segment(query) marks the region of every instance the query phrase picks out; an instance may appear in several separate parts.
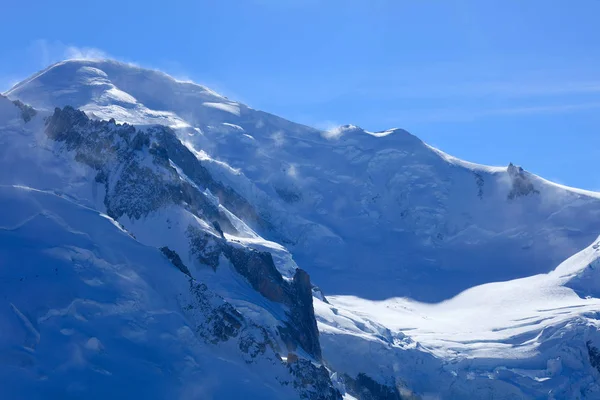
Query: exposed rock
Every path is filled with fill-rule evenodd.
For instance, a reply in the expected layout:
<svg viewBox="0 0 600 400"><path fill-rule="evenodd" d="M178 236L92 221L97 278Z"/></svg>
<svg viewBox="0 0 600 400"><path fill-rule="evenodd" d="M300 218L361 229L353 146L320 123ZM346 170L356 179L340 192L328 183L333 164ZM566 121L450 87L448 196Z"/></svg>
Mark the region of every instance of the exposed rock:
<svg viewBox="0 0 600 400"><path fill-rule="evenodd" d="M586 344L588 350L588 354L591 366L595 368L600 372L600 351L597 347L593 346L591 341L587 341Z"/></svg>
<svg viewBox="0 0 600 400"><path fill-rule="evenodd" d="M539 192L534 186L525 172L522 167L518 167L510 163L507 169L508 174L511 179L512 183L512 187L508 195L508 199L511 200L517 197L526 196L530 194L539 194Z"/></svg>
<svg viewBox="0 0 600 400"><path fill-rule="evenodd" d="M21 115L22 119L26 122L29 122L37 113L37 111L32 107L26 104L25 104L18 100L14 100L13 103L14 104L21 110Z"/></svg>
<svg viewBox="0 0 600 400"><path fill-rule="evenodd" d="M286 356L286 361L289 365L289 363L293 363L297 361L298 361L298 356L294 353L288 353L287 358Z"/></svg>
<svg viewBox="0 0 600 400"><path fill-rule="evenodd" d="M51 139L65 143L66 148L75 153L75 159L97 170L96 181L105 185L106 191L104 202L110 216L117 219L124 215L134 219L139 219L160 208L170 204L176 204L184 206L197 216L217 221L222 229L232 233L237 232L225 214L198 189L198 185L205 184L214 187L222 188L221 192L234 196L235 192L213 180L208 172L204 175L195 175L197 179L202 178L202 182L198 181L194 184L179 178L176 170L170 164L170 152L176 155L189 154L196 161L194 166L192 159L186 159L188 169L196 168L205 171L198 161L178 139L170 129L165 127L152 128L147 133L127 124L118 125L112 120L108 122L89 119L84 112L68 107L56 108L54 114L46 121L46 133ZM144 162L145 148L152 157L151 166Z"/></svg>
<svg viewBox="0 0 600 400"><path fill-rule="evenodd" d="M250 363L257 357L266 353L269 347L276 353L279 350L274 341L269 336L265 328L252 324L251 329L244 329L241 334L238 345L239 349L247 356L246 363Z"/></svg>
<svg viewBox="0 0 600 400"><path fill-rule="evenodd" d="M313 286L312 289L312 295L322 301L328 304L330 304L322 290L317 286Z"/></svg>
<svg viewBox="0 0 600 400"><path fill-rule="evenodd" d="M207 189L218 197L219 201L227 208L235 211L235 214L251 225L254 223L267 229L271 228L270 224L265 220L259 216L253 206L243 197L229 187L214 179L210 173L187 147L181 143L174 133L168 128L161 126L149 128L149 132L153 134L161 148L165 150L165 155L177 165L189 179L199 186Z"/></svg>
<svg viewBox="0 0 600 400"><path fill-rule="evenodd" d="M237 272L246 278L253 288L269 300L280 303L287 303L288 294L286 290L287 285L282 276L275 267L271 254L250 249L234 247L223 243L222 250L224 255L231 261Z"/></svg>
<svg viewBox="0 0 600 400"><path fill-rule="evenodd" d="M161 247L160 249L167 257L172 263L175 266L181 271L185 274L191 277L191 276L190 272L188 268L182 261L179 255L174 251L165 246L166 247Z"/></svg>
<svg viewBox="0 0 600 400"><path fill-rule="evenodd" d="M324 366L317 366L308 360L298 359L297 361L287 364L290 372L294 377L292 384L300 393L302 399L319 400L342 400L342 396L339 391L332 386L328 371Z"/></svg>
<svg viewBox="0 0 600 400"><path fill-rule="evenodd" d="M192 226L189 226L186 233L190 243L190 252L197 257L200 262L211 267L215 271L219 264L220 256L222 252L222 245L221 238L217 237L216 236Z"/></svg>
<svg viewBox="0 0 600 400"><path fill-rule="evenodd" d="M318 400L342 400L341 394L334 388L326 368L322 366L318 366L308 360L302 359L294 354L288 354L287 363L282 363L279 355L282 352L277 343L277 339L271 336L266 329L248 320L229 303L221 297L208 289L206 285L198 282L190 278L190 296L184 293L179 296L180 303L185 314L195 327L195 333L207 343L214 345L226 343L236 344L241 352L246 363L251 364L257 362L259 358L270 362L275 365L280 365L289 372L289 376L277 378L282 385L292 385L298 392L301 399Z"/></svg>
<svg viewBox="0 0 600 400"><path fill-rule="evenodd" d="M291 311L291 323L288 328L306 351L318 359L322 358L317 324L314 313L312 291L312 287L308 273L301 269L297 269L293 278L288 305Z"/></svg>
<svg viewBox="0 0 600 400"><path fill-rule="evenodd" d="M198 257L199 261L210 266L215 270L218 266L221 254L228 259L239 274L244 276L253 289L269 300L286 305L289 309L288 320L283 327L279 328L281 335L289 350L294 350L298 343L308 353L320 361L321 353L317 324L314 315L312 292L312 286L308 273L298 268L291 282L285 280L275 266L271 254L243 247L238 247L230 244L224 239L190 226L187 232L192 253Z"/></svg>
<svg viewBox="0 0 600 400"><path fill-rule="evenodd" d="M379 383L363 373L359 373L355 379L346 374L343 375L343 380L347 391L353 396L360 400L402 400L402 397L396 387L387 386Z"/></svg>
<svg viewBox="0 0 600 400"><path fill-rule="evenodd" d="M219 234L223 239L224 237L224 233L218 221L213 221L212 224L215 229Z"/></svg>
<svg viewBox="0 0 600 400"><path fill-rule="evenodd" d="M475 177L475 181L477 186L478 191L477 196L481 199L483 199L483 194L484 180L481 174L480 174L476 172L474 173Z"/></svg>
<svg viewBox="0 0 600 400"><path fill-rule="evenodd" d="M195 281L194 279L190 279L190 291L193 296L190 303L183 305L183 309L192 321L196 323L196 333L206 341L213 344L220 342L224 342L239 335L240 331L246 322L242 315L229 303L214 293L208 290L206 285Z"/></svg>

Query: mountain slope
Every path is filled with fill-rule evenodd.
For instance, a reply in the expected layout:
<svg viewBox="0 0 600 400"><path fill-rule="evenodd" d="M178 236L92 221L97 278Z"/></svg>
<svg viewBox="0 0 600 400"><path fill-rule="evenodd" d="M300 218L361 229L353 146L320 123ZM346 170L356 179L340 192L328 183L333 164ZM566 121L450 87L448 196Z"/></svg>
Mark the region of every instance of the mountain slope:
<svg viewBox="0 0 600 400"><path fill-rule="evenodd" d="M0 283L5 301L0 312L3 329L0 344L2 356L0 389L6 398L125 398L129 396L142 396L150 398L229 398L247 395L273 399L293 396L293 390L277 384L277 379L291 379L287 367L272 354L256 361L260 367L249 367L233 345L213 347L204 343L193 323L218 315L220 304L210 292L190 291L192 281L178 270L156 249L144 246L132 239L109 218L54 194L22 187L4 186L0 188L1 257L4 261ZM182 312L182 306L201 300L205 302L205 309L197 309L196 320Z"/></svg>
<svg viewBox="0 0 600 400"><path fill-rule="evenodd" d="M342 397L332 384L327 370L321 364L321 351L312 303L312 287L308 275L296 267L287 252L257 236L211 195L210 188L218 191L224 199L237 199L234 192L212 180L198 165L191 179L174 162L180 161L187 150L167 128L155 127L142 131L128 125L117 125L111 121L92 121L83 113L72 108L57 109L50 115L40 112L26 122L18 105L1 96L0 105L4 119L0 127L2 139L0 184L7 188L4 212L0 219L7 233L2 242L6 262L26 262L32 277L44 265L53 265L76 273L56 278L47 298L41 293L28 300L13 294L14 287L4 291L18 309L17 315L28 315L25 327L41 323L46 312L71 314L79 303L93 308L84 318L91 324L83 328L91 333L114 332L114 326L147 326L146 319L156 319L156 325L146 328L157 339L141 345L151 347L148 354L139 349L135 337L126 336L122 344L104 336L99 338L108 354L105 361L113 367L103 372L117 383L132 378L131 385L122 389L135 391L140 379L148 375L145 365L149 361L166 367L171 380L156 381L160 390L148 389L152 398L189 396L178 392L186 374L177 363L194 360L158 340L166 332L179 332L167 319L177 315L190 337L172 339L182 346L191 340L205 360L216 359L239 365L242 371L223 369L212 374L214 398L238 397L247 392L244 385L230 385L237 382L258 381L257 388L246 389L255 396L294 397L313 399L336 399ZM23 374L21 386L7 386L6 391L26 391L26 378L39 369L48 370L61 361L61 352L19 367L19 359L5 363ZM109 287L113 275L104 275L104 266L124 279L142 272L151 276L142 288L125 286ZM75 288L82 263L89 268L91 277L83 279L91 288L82 287L71 300L58 294L61 286ZM68 319L49 327L48 346L52 347L58 333L71 323ZM97 302L116 309L114 322L101 319L102 311L93 311ZM13 284L21 269L5 264L6 285ZM158 297L165 305L127 300L131 296ZM154 249L142 262L130 246ZM23 282L20 291L31 292L45 279ZM125 369L118 369L119 354L138 362ZM52 384L58 388L74 372L68 368L63 377L52 377ZM80 387L80 395L88 395L106 381ZM32 199L13 199L14 190L25 191ZM135 329L132 335L146 335L146 329ZM19 237L22 226L27 227L27 237ZM190 398L205 397L199 392L189 393ZM161 276L166 267L175 277ZM6 337L12 341L21 335L15 332ZM264 377L253 373L253 369L264 370ZM39 254L26 249L41 246ZM164 322L153 314L168 315ZM69 338L56 342L68 346ZM275 266L281 265L284 277ZM56 251L61 261L54 261Z"/></svg>
<svg viewBox="0 0 600 400"><path fill-rule="evenodd" d="M599 332L598 265L600 254L600 241L596 240L593 244L562 263L551 272L510 281L486 284L468 289L450 300L436 304L419 303L405 298L371 301L349 296L328 296L329 304L317 301L316 306L325 357L333 369L353 376L367 369L383 381L394 382L394 376L407 388L443 398L540 398L595 398L600 396L598 364L595 360L600 338Z"/></svg>
<svg viewBox="0 0 600 400"><path fill-rule="evenodd" d="M194 346L213 358L240 365L235 379L217 382L215 398L231 396L243 387L224 388L236 382L254 381L247 395L267 397L390 399L413 398L597 398L600 357L598 327L597 237L600 232L600 195L554 184L514 166L489 167L462 161L435 149L400 128L374 133L349 125L327 132L296 124L225 98L200 85L177 81L162 73L112 61L72 60L56 64L15 86L0 99L0 183L10 199L13 191L31 187L40 209L48 209L44 195L73 205L47 214L57 221L80 208L108 216L112 233L94 234L96 222L64 228L90 238L87 244L111 255L113 245L102 240L105 236L140 246L150 255L153 275L167 266L177 283L161 282L149 286L172 305L164 306L194 332ZM152 345L162 363L175 363L187 357L155 340ZM2 226L15 227L11 212L16 201L7 200ZM71 237L57 228L47 234L65 239L58 247L73 248ZM145 303L128 318L138 318L138 312L154 314L154 305ZM41 257L31 259L32 267L54 262ZM156 381L171 391L180 387L173 381ZM106 349L116 347L109 338L97 336ZM22 257L9 245L6 260ZM155 331L175 329L167 323L158 322ZM145 375L143 364L131 366L131 371ZM24 246L35 246L37 240L30 236ZM226 369L213 376L232 376ZM264 365L264 375L251 375ZM90 332L102 329L100 319ZM51 364L44 359L38 363L48 369ZM48 328L57 336L61 326ZM105 301L118 304L118 295Z"/></svg>
<svg viewBox="0 0 600 400"><path fill-rule="evenodd" d="M430 302L447 299L474 285L544 273L594 240L600 229L600 202L597 194L560 187L519 169L481 166L461 161L432 148L400 128L373 134L354 126L344 126L330 132L324 132L289 122L229 100L199 85L177 81L161 73L110 61L70 61L57 64L11 89L6 95L42 109L70 105L99 118L144 125L158 123L173 127L182 141L200 157L211 174L234 189L250 203L266 223L262 226L246 221L261 235L286 245L327 292L376 299L403 296ZM361 284L368 274L370 285Z"/></svg>

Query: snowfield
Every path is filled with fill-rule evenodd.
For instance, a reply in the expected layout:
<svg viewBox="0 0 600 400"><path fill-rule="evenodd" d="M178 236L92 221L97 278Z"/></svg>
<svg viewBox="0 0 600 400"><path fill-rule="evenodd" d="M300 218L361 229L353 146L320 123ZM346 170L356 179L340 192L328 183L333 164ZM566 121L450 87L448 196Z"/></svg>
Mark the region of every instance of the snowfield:
<svg viewBox="0 0 600 400"><path fill-rule="evenodd" d="M240 104L192 82L180 82L162 73L112 61L71 60L55 64L13 87L0 98L0 274L4 297L1 315L6 334L0 334L0 389L16 398L40 398L49 392L59 396L106 398L122 385L117 397L182 398L441 399L600 399L600 273L600 194L554 184L515 165L490 167L463 161L430 146L401 128L372 133L350 124L324 132Z"/></svg>
<svg viewBox="0 0 600 400"><path fill-rule="evenodd" d="M181 310L180 302L190 302L189 281L157 249L143 245L118 228L109 218L57 195L24 187L2 186L0 190L0 255L2 262L0 285L4 299L0 312L1 325L0 350L2 356L0 389L4 397L13 399L84 398L100 399L133 397L194 399L203 398L240 398L245 396L277 399L293 397L295 392L278 384L277 377L286 375L281 363L262 362L259 366L248 366L234 346L222 346L215 350L194 335L195 328Z"/></svg>
<svg viewBox="0 0 600 400"><path fill-rule="evenodd" d="M597 242L567 260L550 273L504 282L485 284L467 290L452 299L436 304L419 303L405 298L372 301L350 296L329 296L329 303L315 302L321 332L332 344L333 349L325 345L325 355L335 369L336 361L348 366L348 354L338 337L346 337L351 343L356 337L380 346L378 361L388 360L390 366L402 363L403 351L420 349L420 362L428 364L442 361L436 374L443 372L458 388L442 387L437 381L423 382L423 369L413 365L415 370L406 371L407 365L395 372L412 388L422 386L422 391L444 398L466 396L473 388L460 381L480 381L475 386L493 386L495 381L510 383L513 387L510 392L518 398L545 398L546 393L551 398L575 398L579 396L593 398L600 395L600 389L594 377L598 374L580 361L598 341L600 300L594 297L600 242ZM372 356L373 351L370 347L363 355ZM394 374L388 370L381 374Z"/></svg>

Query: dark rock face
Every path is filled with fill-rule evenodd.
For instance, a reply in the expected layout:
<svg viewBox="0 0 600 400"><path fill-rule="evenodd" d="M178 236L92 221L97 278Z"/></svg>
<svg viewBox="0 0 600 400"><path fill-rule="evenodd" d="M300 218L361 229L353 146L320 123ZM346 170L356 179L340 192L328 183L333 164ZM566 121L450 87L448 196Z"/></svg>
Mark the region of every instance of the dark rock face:
<svg viewBox="0 0 600 400"><path fill-rule="evenodd" d="M192 277L188 268L182 261L179 255L174 251L165 246L160 248L162 252L172 263L175 266L182 272L190 277Z"/></svg>
<svg viewBox="0 0 600 400"><path fill-rule="evenodd" d="M270 337L266 329L247 320L229 303L215 293L210 291L205 284L199 283L190 277L190 292L192 296L191 301L182 303L182 308L188 317L195 325L195 333L206 342L214 345L235 340L239 349L242 353L247 364L253 363L257 357L266 357L274 363L280 362L277 355L279 351L275 341Z"/></svg>
<svg viewBox="0 0 600 400"><path fill-rule="evenodd" d="M228 258L235 268L237 272L246 278L253 288L269 300L280 303L286 303L288 295L285 282L281 274L277 271L270 253L224 245L222 248L223 254Z"/></svg>
<svg viewBox="0 0 600 400"><path fill-rule="evenodd" d="M213 221L212 224L217 233L223 238L224 238L224 233L218 221Z"/></svg>
<svg viewBox="0 0 600 400"><path fill-rule="evenodd" d="M380 384L365 374L360 372L356 378L352 378L344 373L343 379L348 393L360 400L402 400L402 397L396 388Z"/></svg>
<svg viewBox="0 0 600 400"><path fill-rule="evenodd" d="M322 358L317 324L314 313L312 291L312 287L308 273L301 269L297 269L290 289L289 305L291 312L291 320L292 324L288 327L291 335L297 339L304 349L318 359Z"/></svg>
<svg viewBox="0 0 600 400"><path fill-rule="evenodd" d="M206 341L213 344L220 342L224 342L239 335L240 331L246 323L245 319L234 307L219 296L209 290L205 285L190 279L190 291L193 295L191 302L183 307L188 313L193 314L191 320L196 322L196 333Z"/></svg>
<svg viewBox="0 0 600 400"><path fill-rule="evenodd" d="M216 236L195 227L189 226L186 233L190 243L190 248L191 254L195 255L201 263L209 266L214 270L216 270L219 264L220 256L222 252L222 238Z"/></svg>
<svg viewBox="0 0 600 400"><path fill-rule="evenodd" d="M483 194L484 180L481 174L480 174L476 172L473 174L475 175L475 179L478 190L477 197L478 195L479 199L483 199Z"/></svg>
<svg viewBox="0 0 600 400"><path fill-rule="evenodd" d="M24 121L25 122L29 122L37 113L37 111L32 107L26 104L25 104L18 100L14 100L13 103L14 104L21 110L21 116Z"/></svg>
<svg viewBox="0 0 600 400"><path fill-rule="evenodd" d="M317 366L308 360L289 357L287 363L282 362L280 358L281 350L265 329L247 320L229 303L219 296L209 290L205 285L190 278L190 287L191 299L182 295L180 299L184 312L195 326L195 333L207 343L215 345L222 343L233 343L240 350L246 363L251 364L256 362L258 358L269 361L274 365L278 365L287 370L290 375L286 378L279 378L279 382L283 385L292 385L298 392L301 399L316 400L342 400L342 395L332 385L327 369L322 366Z"/></svg>
<svg viewBox="0 0 600 400"><path fill-rule="evenodd" d="M193 153L184 145L179 140L170 129L163 127L153 127L148 131L155 136L160 146L165 152L165 156L179 166L185 175L198 186L206 188L219 198L220 203L230 210L234 210L235 214L247 223L251 225L255 224L268 230L271 227L269 223L257 214L256 210L247 200L232 189L213 179L212 175L201 163Z"/></svg>
<svg viewBox="0 0 600 400"><path fill-rule="evenodd" d="M239 274L245 277L252 288L271 301L283 304L289 307L288 320L284 327L280 328L280 334L290 350L294 350L297 343L308 353L317 359L321 360L321 351L317 325L314 313L312 293L312 287L309 275L301 269L297 269L291 283L286 281L276 268L270 253L231 245L221 238L196 228L190 227L187 232L193 254L195 254L201 262L217 269L221 255L228 259Z"/></svg>
<svg viewBox="0 0 600 400"><path fill-rule="evenodd" d="M534 186L525 172L522 167L518 167L510 163L508 167L507 171L512 181L512 186L511 190L508 195L508 199L511 200L518 197L525 196L532 194L539 194L539 192Z"/></svg>
<svg viewBox="0 0 600 400"><path fill-rule="evenodd" d="M294 379L291 383L294 387L300 391L301 399L322 400L341 400L342 396L338 390L332 387L328 372L326 368L322 366L318 367L308 360L298 359L288 364L288 368Z"/></svg>
<svg viewBox="0 0 600 400"><path fill-rule="evenodd" d="M109 215L116 219L124 215L134 219L139 219L160 208L170 204L177 204L185 207L197 216L218 222L220 228L228 232L235 233L235 229L230 223L229 218L198 189L199 186L218 188L229 196L239 197L234 191L213 180L199 162L175 136L171 130L165 127L154 127L147 132L141 131L128 124L118 125L112 120L108 122L104 121L90 120L83 112L68 106L62 109L56 108L54 114L46 121L46 133L50 139L65 143L67 149L74 152L76 160L97 170L96 181L105 185L106 193L104 201ZM195 185L180 179L175 169L170 165L171 153L177 156L187 154L194 159L185 158L186 168L191 170L195 167L204 173L195 174L196 180ZM144 162L146 150L151 157L151 166Z"/></svg>
<svg viewBox="0 0 600 400"><path fill-rule="evenodd" d="M591 366L595 368L600 372L600 351L597 347L593 346L591 341L588 341L586 344L588 350L588 354Z"/></svg>

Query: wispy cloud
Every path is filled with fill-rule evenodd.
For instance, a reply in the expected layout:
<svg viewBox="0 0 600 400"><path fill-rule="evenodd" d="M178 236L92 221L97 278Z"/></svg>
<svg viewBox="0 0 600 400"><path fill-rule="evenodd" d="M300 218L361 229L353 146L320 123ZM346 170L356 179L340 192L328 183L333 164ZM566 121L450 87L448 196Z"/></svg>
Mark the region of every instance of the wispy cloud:
<svg viewBox="0 0 600 400"><path fill-rule="evenodd" d="M40 67L44 67L57 62L69 59L86 59L93 60L110 58L114 58L101 49L90 47L82 47L57 41L51 41L44 39L34 40L30 46L29 52L35 63Z"/></svg>
<svg viewBox="0 0 600 400"><path fill-rule="evenodd" d="M108 54L101 50L96 48L84 47L68 46L64 52L67 59L84 59L88 60L104 59L111 58Z"/></svg>

